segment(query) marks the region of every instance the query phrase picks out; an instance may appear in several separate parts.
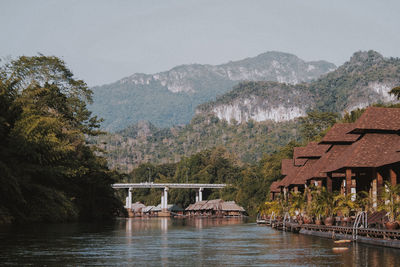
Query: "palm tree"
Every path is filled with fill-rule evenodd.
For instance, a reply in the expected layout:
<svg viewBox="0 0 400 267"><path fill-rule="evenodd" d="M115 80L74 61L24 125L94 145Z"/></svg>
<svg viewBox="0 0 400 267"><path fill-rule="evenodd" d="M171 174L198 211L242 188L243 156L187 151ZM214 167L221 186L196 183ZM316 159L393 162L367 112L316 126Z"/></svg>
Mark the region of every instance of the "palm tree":
<svg viewBox="0 0 400 267"><path fill-rule="evenodd" d="M389 183L390 182L385 182L385 185L381 192L381 199L382 199L378 208L379 210L383 210L388 212L388 217L390 222L394 222L395 220L396 214L398 213L399 205L398 196L400 192L400 184L394 186Z"/></svg>
<svg viewBox="0 0 400 267"><path fill-rule="evenodd" d="M323 215L325 218L325 224L330 226L333 222L333 207L334 205L333 194L327 191L325 187L323 187L317 190L313 191L312 192L312 204L313 210L320 219Z"/></svg>

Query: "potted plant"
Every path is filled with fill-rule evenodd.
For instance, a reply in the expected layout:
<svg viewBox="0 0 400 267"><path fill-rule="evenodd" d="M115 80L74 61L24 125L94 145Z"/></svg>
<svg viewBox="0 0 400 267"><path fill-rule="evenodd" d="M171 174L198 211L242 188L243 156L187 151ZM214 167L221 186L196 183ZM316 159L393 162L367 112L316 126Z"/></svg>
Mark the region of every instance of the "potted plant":
<svg viewBox="0 0 400 267"><path fill-rule="evenodd" d="M398 212L399 202L397 199L400 192L400 184L393 186L389 183L385 181L385 185L381 193L381 200L378 207L379 210L383 210L387 212L388 218L388 222L385 223L386 228L390 230L396 229L400 226L399 225L395 220L396 216Z"/></svg>
<svg viewBox="0 0 400 267"><path fill-rule="evenodd" d="M339 194L334 197L334 212L336 213L340 213L342 216L342 226L348 226L351 220L350 217L350 212L356 208L356 202L352 200L354 199L354 194L346 194L348 195Z"/></svg>
<svg viewBox="0 0 400 267"><path fill-rule="evenodd" d="M313 196L314 195L315 197L312 198L311 205L311 211L312 213L315 217L315 224L320 225L322 225L322 216L324 215L325 211L325 204L321 202L320 203L320 198L317 197L314 192Z"/></svg>
<svg viewBox="0 0 400 267"><path fill-rule="evenodd" d="M296 216L297 219L300 225L303 222L307 224L309 223L309 221L308 217L304 215L305 207L306 203L304 195L300 192L292 192L291 194L289 206L289 214L292 216Z"/></svg>
<svg viewBox="0 0 400 267"><path fill-rule="evenodd" d="M357 193L356 200L356 210L358 211L362 211L369 212L373 210L373 200L370 196L368 192L364 191L361 191Z"/></svg>
<svg viewBox="0 0 400 267"><path fill-rule="evenodd" d="M333 206L334 202L333 199L333 194L327 191L325 187L323 187L318 190L312 192L314 207L314 211L318 211L319 217L320 218L323 216L321 215L325 216L324 224L328 226L332 226L334 222L333 213Z"/></svg>

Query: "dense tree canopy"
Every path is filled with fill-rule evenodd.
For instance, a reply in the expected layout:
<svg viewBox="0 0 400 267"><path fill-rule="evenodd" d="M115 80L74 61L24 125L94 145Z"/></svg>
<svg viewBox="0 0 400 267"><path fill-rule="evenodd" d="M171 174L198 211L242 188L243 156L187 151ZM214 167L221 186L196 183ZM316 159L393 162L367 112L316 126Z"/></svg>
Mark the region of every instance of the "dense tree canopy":
<svg viewBox="0 0 400 267"><path fill-rule="evenodd" d="M108 170L105 161L95 155L94 150L85 143L85 136L97 134L99 121L96 117L91 116L91 112L87 110L86 104L91 101L91 92L83 81L74 79L71 72L59 58L40 55L33 57L21 57L2 66L0 71L0 218L4 221L61 221L79 219L111 218L121 208L121 203L116 199L110 186L116 175Z"/></svg>
<svg viewBox="0 0 400 267"><path fill-rule="evenodd" d="M389 92L390 94L395 96L396 98L400 100L400 86L396 86L398 87L395 87Z"/></svg>

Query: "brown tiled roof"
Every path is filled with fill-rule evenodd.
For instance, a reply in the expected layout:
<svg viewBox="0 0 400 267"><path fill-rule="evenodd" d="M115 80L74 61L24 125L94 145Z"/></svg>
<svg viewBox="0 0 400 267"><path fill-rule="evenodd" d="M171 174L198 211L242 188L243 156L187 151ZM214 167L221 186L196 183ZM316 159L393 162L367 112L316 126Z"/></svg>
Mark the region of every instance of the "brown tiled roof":
<svg viewBox="0 0 400 267"><path fill-rule="evenodd" d="M293 153L293 157L294 159L298 158L303 155L304 155L304 150L305 152L306 147L294 147Z"/></svg>
<svg viewBox="0 0 400 267"><path fill-rule="evenodd" d="M350 145L333 145L331 149L320 158L313 166L312 170L307 175L307 180L314 178L325 178L327 177L326 172L322 171L324 170L333 164L340 156L349 146Z"/></svg>
<svg viewBox="0 0 400 267"><path fill-rule="evenodd" d="M298 167L294 167L292 171L283 179L281 181L280 186L287 187L293 184L296 179L297 176L301 171L307 163L303 166Z"/></svg>
<svg viewBox="0 0 400 267"><path fill-rule="evenodd" d="M315 142L310 142L306 147L296 148L294 148L294 158L313 158L320 157L329 149L330 145L326 144L319 144Z"/></svg>
<svg viewBox="0 0 400 267"><path fill-rule="evenodd" d="M342 153L338 159L328 166L322 171L334 171L349 167L377 167L397 162L400 162L400 153L397 151L400 145L400 136L397 134L389 134L369 133L364 135L361 139L351 145Z"/></svg>
<svg viewBox="0 0 400 267"><path fill-rule="evenodd" d="M372 107L368 107L365 111L357 121L356 121L353 133L360 133L382 131L400 131L400 108L392 108Z"/></svg>
<svg viewBox="0 0 400 267"><path fill-rule="evenodd" d="M280 192L279 186L279 182L281 181L273 181L275 182L271 183L270 188L270 192Z"/></svg>
<svg viewBox="0 0 400 267"><path fill-rule="evenodd" d="M311 159L307 161L307 162L304 166L300 168L296 175L294 176L290 182L290 185L301 185L306 183L308 177L310 176L315 165L319 160L320 159Z"/></svg>
<svg viewBox="0 0 400 267"><path fill-rule="evenodd" d="M291 176L290 174L286 176L279 182L278 186L281 187L285 187L289 185L290 184Z"/></svg>
<svg viewBox="0 0 400 267"><path fill-rule="evenodd" d="M293 167L294 166L294 162L293 159L282 159L281 166L281 174L284 175L288 175Z"/></svg>
<svg viewBox="0 0 400 267"><path fill-rule="evenodd" d="M351 143L356 141L360 136L359 134L350 134L349 132L353 130L355 126L355 123L336 123L326 134L321 141L320 144L326 144L347 143Z"/></svg>
<svg viewBox="0 0 400 267"><path fill-rule="evenodd" d="M305 163L306 163L308 159L306 158L298 158L294 159L294 164L297 168L298 167L305 165Z"/></svg>

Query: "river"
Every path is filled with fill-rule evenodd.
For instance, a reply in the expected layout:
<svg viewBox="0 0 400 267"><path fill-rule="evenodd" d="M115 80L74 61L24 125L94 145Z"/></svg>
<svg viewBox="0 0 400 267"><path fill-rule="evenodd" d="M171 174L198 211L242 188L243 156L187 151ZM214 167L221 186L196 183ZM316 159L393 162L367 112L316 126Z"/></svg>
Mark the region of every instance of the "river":
<svg viewBox="0 0 400 267"><path fill-rule="evenodd" d="M130 266L230 266L234 265L243 266L395 266L400 262L400 250L359 244L350 244L347 251L340 253L333 253L333 240L297 234L282 232L241 219L232 220L222 219L178 219L156 218L147 219L134 218L130 219L120 219L110 224L46 224L0 227L0 265L46 265L55 266L66 265L77 266L81 265Z"/></svg>

